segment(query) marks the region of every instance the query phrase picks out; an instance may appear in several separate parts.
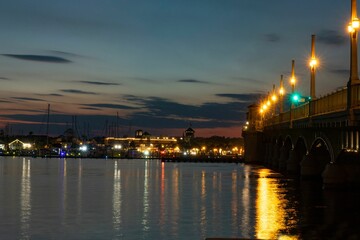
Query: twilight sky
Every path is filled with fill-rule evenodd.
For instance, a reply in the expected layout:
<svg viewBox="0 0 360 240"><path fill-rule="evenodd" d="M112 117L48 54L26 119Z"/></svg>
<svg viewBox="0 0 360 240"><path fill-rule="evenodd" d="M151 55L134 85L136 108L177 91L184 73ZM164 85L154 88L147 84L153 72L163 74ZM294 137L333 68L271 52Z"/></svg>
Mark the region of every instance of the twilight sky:
<svg viewBox="0 0 360 240"><path fill-rule="evenodd" d="M350 17L350 0L182 0L2 0L0 4L0 128L13 134L46 133L47 107L50 103L50 135L62 134L72 123L75 115L79 134L88 132L91 136L103 135L118 124L120 135L132 133L138 128L156 135L180 136L190 123L196 131L196 136L218 136L239 137L248 106L272 89L273 84L279 85L280 75L284 74L287 90L292 58L295 60L295 71L298 81L297 90L309 96L309 71L307 64L310 52L311 34L316 34L316 53L321 62L317 74L317 97L345 86L349 75L349 41L346 27Z"/></svg>

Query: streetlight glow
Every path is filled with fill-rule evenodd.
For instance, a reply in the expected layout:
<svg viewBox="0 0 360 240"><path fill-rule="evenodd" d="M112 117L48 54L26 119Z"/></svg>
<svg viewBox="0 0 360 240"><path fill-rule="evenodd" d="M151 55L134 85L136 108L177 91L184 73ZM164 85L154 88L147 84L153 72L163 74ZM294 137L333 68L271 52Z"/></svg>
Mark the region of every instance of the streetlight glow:
<svg viewBox="0 0 360 240"><path fill-rule="evenodd" d="M352 28L354 29L358 29L360 27L360 23L358 18L354 18L351 23Z"/></svg>
<svg viewBox="0 0 360 240"><path fill-rule="evenodd" d="M317 60L314 58L310 60L310 64L309 64L311 68L314 68L317 64Z"/></svg>
<svg viewBox="0 0 360 240"><path fill-rule="evenodd" d="M277 97L274 93L271 98L273 102L276 102L277 101Z"/></svg>
<svg viewBox="0 0 360 240"><path fill-rule="evenodd" d="M293 85L295 85L296 81L295 77L293 77L290 79L290 83Z"/></svg>
<svg viewBox="0 0 360 240"><path fill-rule="evenodd" d="M282 86L279 90L279 93L282 97L284 94L284 88Z"/></svg>
<svg viewBox="0 0 360 240"><path fill-rule="evenodd" d="M353 33L355 30L352 26L352 24L349 24L348 27L348 31L349 33Z"/></svg>

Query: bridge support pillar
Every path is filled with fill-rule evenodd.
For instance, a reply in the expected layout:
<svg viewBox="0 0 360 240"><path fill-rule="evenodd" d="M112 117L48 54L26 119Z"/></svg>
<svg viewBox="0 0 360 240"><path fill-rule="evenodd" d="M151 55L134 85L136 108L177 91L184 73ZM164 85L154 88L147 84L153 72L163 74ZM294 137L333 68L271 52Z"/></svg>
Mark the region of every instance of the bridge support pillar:
<svg viewBox="0 0 360 240"><path fill-rule="evenodd" d="M287 172L290 173L295 173L293 174L300 172L300 163L298 154L293 148L289 153L289 158L286 167Z"/></svg>
<svg viewBox="0 0 360 240"><path fill-rule="evenodd" d="M272 148L271 143L266 143L265 146L265 157L264 162L266 165L271 164L272 154Z"/></svg>
<svg viewBox="0 0 360 240"><path fill-rule="evenodd" d="M324 187L327 188L337 187L342 186L346 184L346 174L342 166L337 164L331 163L330 163L326 165L325 169L322 174L323 184Z"/></svg>
<svg viewBox="0 0 360 240"><path fill-rule="evenodd" d="M300 163L300 173L302 178L310 178L321 177L321 172L322 174L323 169L320 169L320 167L315 156L311 153L305 155Z"/></svg>
<svg viewBox="0 0 360 240"><path fill-rule="evenodd" d="M288 149L284 146L282 148L281 146L280 153L280 158L278 160L278 165L275 167L278 167L279 170L282 171L286 170L286 165L288 160L289 154L289 153Z"/></svg>
<svg viewBox="0 0 360 240"><path fill-rule="evenodd" d="M273 147L273 154L271 160L271 165L273 166L277 166L279 161L280 153L279 149L277 145L276 145L274 146Z"/></svg>

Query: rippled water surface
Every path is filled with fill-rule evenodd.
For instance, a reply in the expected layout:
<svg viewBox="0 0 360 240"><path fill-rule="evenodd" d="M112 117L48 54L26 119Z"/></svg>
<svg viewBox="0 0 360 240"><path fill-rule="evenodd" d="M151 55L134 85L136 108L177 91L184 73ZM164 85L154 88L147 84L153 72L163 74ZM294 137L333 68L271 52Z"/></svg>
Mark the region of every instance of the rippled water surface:
<svg viewBox="0 0 360 240"><path fill-rule="evenodd" d="M162 163L156 160L57 159L24 158L0 157L0 239L204 239L208 237L227 237L269 239L316 239L320 237L338 239L345 236L358 236L360 194L355 191L323 191L319 185L312 182L299 182L288 179L263 167L247 165L203 163Z"/></svg>

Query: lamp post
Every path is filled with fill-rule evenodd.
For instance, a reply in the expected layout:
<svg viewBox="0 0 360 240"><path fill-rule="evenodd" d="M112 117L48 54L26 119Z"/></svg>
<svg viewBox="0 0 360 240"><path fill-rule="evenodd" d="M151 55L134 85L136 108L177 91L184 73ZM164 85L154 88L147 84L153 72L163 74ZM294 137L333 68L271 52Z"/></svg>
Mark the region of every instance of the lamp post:
<svg viewBox="0 0 360 240"><path fill-rule="evenodd" d="M296 84L295 73L294 67L295 65L295 60L292 60L292 65L291 78L290 80L292 91L293 94L295 90L295 82Z"/></svg>
<svg viewBox="0 0 360 240"><path fill-rule="evenodd" d="M284 103L283 98L284 94L283 79L283 75L281 75L280 82L279 97L280 95L279 99L279 103L280 105L279 110L280 114L283 113L283 105Z"/></svg>
<svg viewBox="0 0 360 240"><path fill-rule="evenodd" d="M273 84L273 88L271 96L271 101L273 102L274 108L274 113L273 113L275 116L276 112L276 107L277 97L275 89L275 84Z"/></svg>
<svg viewBox="0 0 360 240"><path fill-rule="evenodd" d="M315 90L315 74L317 62L315 55L315 35L312 35L311 48L311 57L309 65L310 65L310 96L313 101L316 97Z"/></svg>
<svg viewBox="0 0 360 240"><path fill-rule="evenodd" d="M290 81L292 94L293 95L295 91L295 86L296 82L295 75L295 68L294 70L295 64L295 60L292 60L292 66L291 77ZM292 100L291 108L294 108L294 103Z"/></svg>
<svg viewBox="0 0 360 240"><path fill-rule="evenodd" d="M357 7L356 0L351 0L351 18L350 22L348 26L348 30L350 35L350 78L348 84L349 85L359 84L360 80L359 81L358 70L358 52L357 48L358 34L358 30L360 26L360 23L358 18L357 17Z"/></svg>

